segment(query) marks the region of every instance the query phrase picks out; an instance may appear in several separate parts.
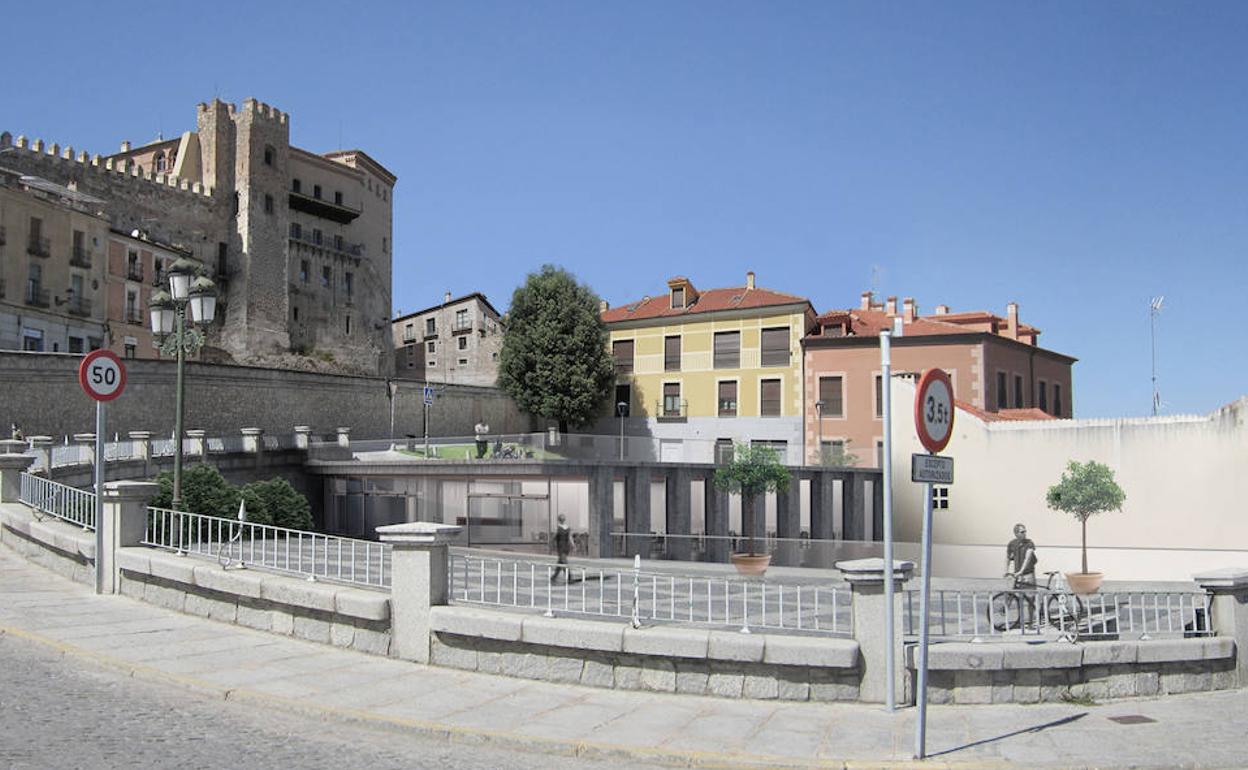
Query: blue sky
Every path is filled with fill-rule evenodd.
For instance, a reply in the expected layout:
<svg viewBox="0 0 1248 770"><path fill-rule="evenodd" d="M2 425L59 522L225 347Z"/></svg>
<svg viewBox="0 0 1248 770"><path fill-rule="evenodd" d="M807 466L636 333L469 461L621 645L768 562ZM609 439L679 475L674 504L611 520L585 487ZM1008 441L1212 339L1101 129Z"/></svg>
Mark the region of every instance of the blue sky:
<svg viewBox="0 0 1248 770"><path fill-rule="evenodd" d="M924 312L938 304L1003 313L1008 300L1020 302L1022 320L1042 328L1041 345L1076 356L1074 400L1077 416L1143 415L1150 407L1148 298L1166 294L1157 340L1163 413L1205 412L1248 392L1248 350L1238 323L1248 291L1248 55L1248 4L1115 2L945 3L635 2L222 3L198 18L169 3L24 3L5 10L6 43L0 56L0 129L100 152L193 128L195 102L256 96L292 114L292 142L315 151L360 146L396 173L394 307L410 311L440 301L443 292L483 291L502 309L525 274L545 261L565 265L615 305L664 290L667 277L683 273L701 287L740 285L751 268L762 286L809 296L819 311L853 305L863 290L916 298Z"/></svg>

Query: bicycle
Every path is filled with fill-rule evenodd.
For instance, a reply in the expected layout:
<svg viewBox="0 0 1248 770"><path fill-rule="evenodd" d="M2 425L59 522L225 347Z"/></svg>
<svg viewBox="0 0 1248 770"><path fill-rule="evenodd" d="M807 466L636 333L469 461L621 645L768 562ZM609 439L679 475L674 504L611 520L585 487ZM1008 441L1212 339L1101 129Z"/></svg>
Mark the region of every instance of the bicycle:
<svg viewBox="0 0 1248 770"><path fill-rule="evenodd" d="M1011 590L998 592L992 595L986 610L988 622L996 631L1023 630L1028 627L1038 632L1043 625L1054 628L1071 641L1076 641L1081 621L1086 617L1087 611L1082 600L1076 595L1056 589L1054 585L1058 571L1045 572L1046 580L1043 586L1014 576L1014 584ZM1044 611L1037 615L1038 606Z"/></svg>

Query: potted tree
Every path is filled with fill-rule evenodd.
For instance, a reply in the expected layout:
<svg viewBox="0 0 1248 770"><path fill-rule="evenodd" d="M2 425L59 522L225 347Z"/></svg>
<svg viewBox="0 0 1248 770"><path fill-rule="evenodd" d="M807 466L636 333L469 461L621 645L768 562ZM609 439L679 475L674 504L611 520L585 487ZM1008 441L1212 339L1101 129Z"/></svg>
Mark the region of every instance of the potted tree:
<svg viewBox="0 0 1248 770"><path fill-rule="evenodd" d="M1066 573L1066 580L1074 593L1092 593L1098 590L1103 577L1103 572L1089 572L1087 554L1087 520L1100 512L1120 511L1126 496L1114 479L1113 471L1104 464L1093 461L1082 463L1070 461L1059 482L1048 489L1045 499L1049 508L1073 515L1081 524L1082 535L1081 539L1082 571L1078 573Z"/></svg>
<svg viewBox="0 0 1248 770"><path fill-rule="evenodd" d="M782 491L788 488L790 473L779 461L777 452L772 447L739 443L735 446L733 460L716 471L714 484L721 490L740 493L742 506L742 521L745 532L745 551L731 554L731 561L741 575L761 576L769 565L771 557L767 552L759 553L756 540L755 503L758 495L773 491Z"/></svg>

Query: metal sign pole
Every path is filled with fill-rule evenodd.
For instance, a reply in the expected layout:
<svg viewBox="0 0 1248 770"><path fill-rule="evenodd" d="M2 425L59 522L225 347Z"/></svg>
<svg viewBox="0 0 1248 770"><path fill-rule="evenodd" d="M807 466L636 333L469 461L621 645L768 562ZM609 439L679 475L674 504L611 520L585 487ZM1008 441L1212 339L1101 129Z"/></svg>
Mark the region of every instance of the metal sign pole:
<svg viewBox="0 0 1248 770"><path fill-rule="evenodd" d="M95 594L102 594L104 587L104 561L103 556L105 552L103 518L103 492L105 460L104 447L105 423L105 402L96 400L95 452L95 498L94 507L95 529Z"/></svg>
<svg viewBox="0 0 1248 770"><path fill-rule="evenodd" d="M880 335L881 363L881 390L883 429L882 483L883 487L883 531L885 571L885 619L886 657L886 677L888 684L886 703L889 712L895 711L896 670L895 613L895 588L892 576L894 560L893 531L891 411L891 337L888 331L882 331Z"/></svg>
<svg viewBox="0 0 1248 770"><path fill-rule="evenodd" d="M924 485L924 514L922 534L922 581L920 615L921 619L918 655L916 698L918 709L918 716L916 727L915 759L925 759L928 663L928 654L930 637L929 620L929 608L932 549L932 519L933 511L932 498L933 484L927 481Z"/></svg>
<svg viewBox="0 0 1248 770"><path fill-rule="evenodd" d="M424 427L423 425L424 434L425 458L426 460L430 459L429 432L429 411L430 405L426 399L423 407Z"/></svg>

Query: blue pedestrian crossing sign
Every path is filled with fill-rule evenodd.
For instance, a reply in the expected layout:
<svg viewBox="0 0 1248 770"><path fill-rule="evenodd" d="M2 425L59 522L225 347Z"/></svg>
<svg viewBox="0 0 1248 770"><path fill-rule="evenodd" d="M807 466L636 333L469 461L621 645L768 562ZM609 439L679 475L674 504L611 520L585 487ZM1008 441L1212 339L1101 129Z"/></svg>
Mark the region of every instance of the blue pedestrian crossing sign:
<svg viewBox="0 0 1248 770"><path fill-rule="evenodd" d="M423 387L423 401L426 406L432 406L434 401L434 390L433 386L428 384Z"/></svg>

